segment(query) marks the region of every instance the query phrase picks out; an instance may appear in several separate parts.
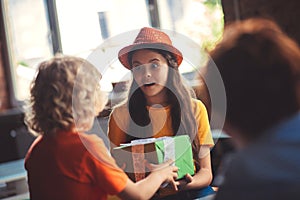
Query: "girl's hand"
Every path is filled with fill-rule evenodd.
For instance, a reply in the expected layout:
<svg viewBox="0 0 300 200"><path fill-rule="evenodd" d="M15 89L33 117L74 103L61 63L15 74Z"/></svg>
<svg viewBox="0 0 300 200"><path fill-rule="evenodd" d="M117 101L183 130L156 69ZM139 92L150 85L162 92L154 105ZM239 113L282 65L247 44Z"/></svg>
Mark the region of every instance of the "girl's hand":
<svg viewBox="0 0 300 200"><path fill-rule="evenodd" d="M152 164L147 161L145 161L145 164L148 169L153 173L159 173L160 176L165 177L165 180L163 185L165 185L165 183L170 184L171 184L172 188L176 191L178 190L175 180L177 179L178 175L177 173L178 169L176 166L172 166L172 163L173 165L174 161L170 160L161 164L155 165L157 164Z"/></svg>
<svg viewBox="0 0 300 200"><path fill-rule="evenodd" d="M193 177L189 174L187 173L184 178L185 179L182 179L178 181L176 181L176 184L179 190L184 190L187 186L187 185L193 181Z"/></svg>

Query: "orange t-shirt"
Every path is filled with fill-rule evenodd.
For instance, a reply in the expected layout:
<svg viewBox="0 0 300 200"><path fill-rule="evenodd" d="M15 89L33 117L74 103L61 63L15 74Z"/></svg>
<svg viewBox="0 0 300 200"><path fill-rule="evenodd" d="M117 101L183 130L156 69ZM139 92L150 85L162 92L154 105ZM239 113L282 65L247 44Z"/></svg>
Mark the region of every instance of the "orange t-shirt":
<svg viewBox="0 0 300 200"><path fill-rule="evenodd" d="M59 132L55 135L47 136L40 136L34 141L27 154L25 160L25 167L28 173L28 181L30 193L30 199L57 200L61 199L92 200L100 200L107 199L108 194L113 195L117 194L125 188L128 180L127 176L116 164L114 160L109 154L102 140L97 135L88 135L83 133L65 132Z"/></svg>

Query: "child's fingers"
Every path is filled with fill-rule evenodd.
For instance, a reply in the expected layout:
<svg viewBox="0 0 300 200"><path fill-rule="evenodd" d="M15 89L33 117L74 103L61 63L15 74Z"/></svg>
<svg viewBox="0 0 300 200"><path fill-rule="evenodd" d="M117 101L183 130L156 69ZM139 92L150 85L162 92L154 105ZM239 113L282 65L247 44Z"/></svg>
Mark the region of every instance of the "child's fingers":
<svg viewBox="0 0 300 200"><path fill-rule="evenodd" d="M174 190L177 191L178 190L176 182L173 180L169 182L169 183Z"/></svg>
<svg viewBox="0 0 300 200"><path fill-rule="evenodd" d="M178 175L177 170L175 171L173 171L173 178L175 181L178 177Z"/></svg>
<svg viewBox="0 0 300 200"><path fill-rule="evenodd" d="M176 172L177 175L177 173L179 169L179 168L175 166L171 166L173 170L173 172Z"/></svg>
<svg viewBox="0 0 300 200"><path fill-rule="evenodd" d="M185 176L185 179L187 182L188 183L192 182L193 178L190 174L187 173Z"/></svg>
<svg viewBox="0 0 300 200"><path fill-rule="evenodd" d="M145 159L144 161L146 168L150 170L151 171L153 171L163 169L165 168L173 165L174 161L170 160L167 161L161 164L154 164L150 163ZM178 171L178 168L175 168L172 170L177 171Z"/></svg>
<svg viewBox="0 0 300 200"><path fill-rule="evenodd" d="M173 160L169 160L161 164L155 166L159 166L160 167L155 169L158 169L164 168L170 166L171 166L175 163L174 162Z"/></svg>
<svg viewBox="0 0 300 200"><path fill-rule="evenodd" d="M171 160L167 160L167 161L163 163L166 164L168 166L170 166L174 164L174 160L170 159Z"/></svg>
<svg viewBox="0 0 300 200"><path fill-rule="evenodd" d="M150 171L154 171L152 170L156 167L152 166L154 165L150 163L145 159L144 161L146 168L150 170Z"/></svg>
<svg viewBox="0 0 300 200"><path fill-rule="evenodd" d="M122 170L125 170L126 167L126 163L123 163L121 167Z"/></svg>
<svg viewBox="0 0 300 200"><path fill-rule="evenodd" d="M159 170L165 167L164 166L163 164L157 164L149 163L146 159L144 160L145 166L149 171L154 171Z"/></svg>

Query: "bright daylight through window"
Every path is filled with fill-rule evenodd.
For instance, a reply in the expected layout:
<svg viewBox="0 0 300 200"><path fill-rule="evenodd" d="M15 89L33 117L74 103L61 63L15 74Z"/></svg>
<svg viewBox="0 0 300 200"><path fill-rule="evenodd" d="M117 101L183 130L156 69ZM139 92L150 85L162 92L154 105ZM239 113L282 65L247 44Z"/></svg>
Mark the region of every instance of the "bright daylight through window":
<svg viewBox="0 0 300 200"><path fill-rule="evenodd" d="M144 0L112 0L108 1L102 0L56 0L57 25L59 28L60 43L63 54L80 56L85 58L106 39L125 32L147 26L157 25L162 29L175 31L191 39L200 46L203 52L198 52L201 62L199 68L205 61L205 49L211 49L222 34L223 28L223 12L221 7L220 0L160 0L154 1ZM52 31L49 25L49 13L47 9L46 1L36 0L3 0L2 4L6 21L6 34L10 55L11 70L13 87L16 101L28 99L29 89L29 84L35 74L36 67L38 63L54 55L53 48L53 42L51 38ZM106 82L106 90L111 90L110 85L121 80L122 74L126 73L117 61L111 64L111 73L107 73L103 78ZM195 69L187 64L180 68L181 73L187 73Z"/></svg>

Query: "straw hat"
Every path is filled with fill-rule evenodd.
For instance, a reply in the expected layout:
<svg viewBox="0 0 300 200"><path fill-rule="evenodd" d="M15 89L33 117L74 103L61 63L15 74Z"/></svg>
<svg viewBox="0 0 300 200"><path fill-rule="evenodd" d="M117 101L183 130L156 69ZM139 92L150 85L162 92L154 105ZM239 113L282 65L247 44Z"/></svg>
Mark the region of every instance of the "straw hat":
<svg viewBox="0 0 300 200"><path fill-rule="evenodd" d="M149 48L152 49L157 49L164 50L170 52L177 61L179 67L183 59L182 54L182 53L172 45L172 42L167 34L157 29L147 27L143 27L145 28L142 28L137 36L134 41L132 45L127 46L121 49L118 54L118 57L120 61L127 69L131 69L131 65L128 61L128 54L132 51Z"/></svg>

